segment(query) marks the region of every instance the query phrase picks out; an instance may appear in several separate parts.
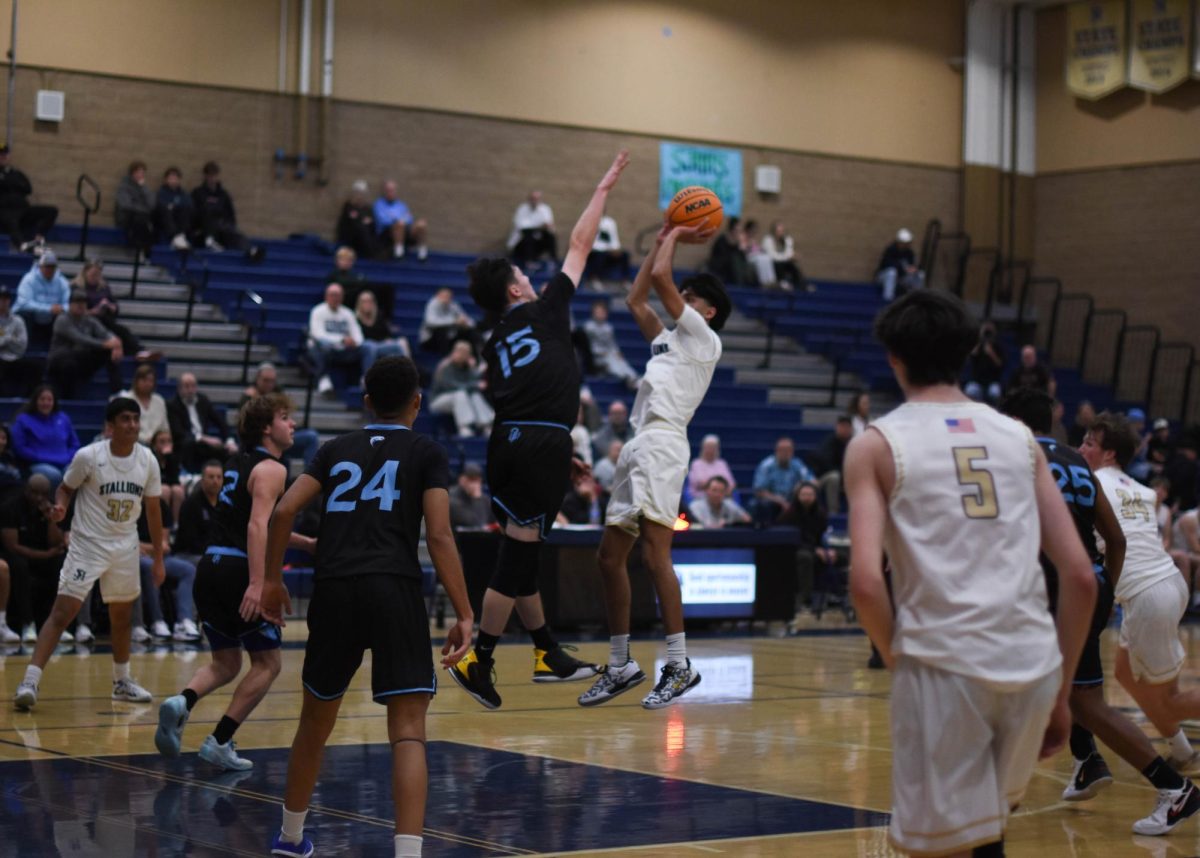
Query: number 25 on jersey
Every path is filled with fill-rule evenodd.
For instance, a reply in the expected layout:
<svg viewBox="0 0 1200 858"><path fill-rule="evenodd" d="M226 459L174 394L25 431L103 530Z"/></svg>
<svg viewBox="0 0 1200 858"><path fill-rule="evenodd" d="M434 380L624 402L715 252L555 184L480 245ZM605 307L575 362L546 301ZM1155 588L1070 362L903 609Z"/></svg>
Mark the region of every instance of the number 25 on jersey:
<svg viewBox="0 0 1200 858"><path fill-rule="evenodd" d="M360 502L378 501L380 509L387 512L393 511L393 504L401 498L401 492L396 486L399 464L398 460L387 460L366 483L356 500L348 499L363 479L363 472L360 466L350 461L339 462L332 467L329 472L331 479L345 473L346 478L337 485L329 495L325 512L354 512Z"/></svg>

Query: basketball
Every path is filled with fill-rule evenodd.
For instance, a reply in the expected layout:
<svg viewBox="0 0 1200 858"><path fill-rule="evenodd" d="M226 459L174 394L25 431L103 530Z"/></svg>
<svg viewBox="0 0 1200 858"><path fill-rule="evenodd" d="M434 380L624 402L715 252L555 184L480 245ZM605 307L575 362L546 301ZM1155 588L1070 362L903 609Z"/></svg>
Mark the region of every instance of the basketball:
<svg viewBox="0 0 1200 858"><path fill-rule="evenodd" d="M719 228L723 220L723 208L720 198L710 189L700 186L689 186L679 191L673 198L667 209L667 218L671 224L681 226L701 226L715 229Z"/></svg>

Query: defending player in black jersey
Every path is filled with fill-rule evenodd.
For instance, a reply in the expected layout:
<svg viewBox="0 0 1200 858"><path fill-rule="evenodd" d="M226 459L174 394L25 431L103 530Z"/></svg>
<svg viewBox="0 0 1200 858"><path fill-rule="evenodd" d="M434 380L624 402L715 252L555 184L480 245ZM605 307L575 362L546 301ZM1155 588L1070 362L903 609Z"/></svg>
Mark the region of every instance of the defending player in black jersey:
<svg viewBox="0 0 1200 858"><path fill-rule="evenodd" d="M1122 713L1108 706L1103 693L1104 676L1100 653L1100 637L1108 624L1114 600L1114 590L1123 566L1126 542L1118 520L1086 461L1077 451L1048 438L1052 423L1053 400L1048 394L1025 387L1014 392L1002 403L1002 411L1026 424L1034 432L1071 513L1086 551L1094 562L1099 585L1093 621L1081 655L1069 701L1074 722L1070 738L1071 751L1075 761L1073 777L1061 796L1066 802L1088 800L1113 782L1111 773L1096 747L1093 734L1139 771L1159 790L1182 790L1189 794L1195 788L1156 753L1146 735ZM1053 566L1043 554L1042 561L1053 611L1055 604L1057 576ZM1181 814L1180 820L1200 809L1200 800L1191 799L1191 811ZM1104 552L1099 551L1096 533L1104 540Z"/></svg>
<svg viewBox="0 0 1200 858"><path fill-rule="evenodd" d="M155 742L159 751L170 758L180 754L182 730L198 700L236 678L241 670L243 648L250 655L250 669L235 689L231 702L213 733L206 737L198 753L201 758L226 770L249 770L253 762L238 756L231 736L264 697L280 670L280 627L263 619L260 613L269 517L285 486L287 470L278 457L293 444L294 422L290 417L291 403L284 395L274 394L248 400L239 414L239 433L244 449L225 464L223 487L214 514L211 540L197 568L194 595L212 651L212 662L199 669L181 693L167 699L160 707ZM313 551L313 539L296 534L292 539L293 546Z"/></svg>
<svg viewBox="0 0 1200 858"><path fill-rule="evenodd" d="M324 746L335 723L341 700L368 649L372 652L372 691L375 701L387 706L388 732L393 751L396 856L419 855L427 787L424 717L437 686L417 549L424 517L428 552L457 617L443 648L443 666L453 665L467 653L474 623L449 518L449 476L446 452L440 445L410 430L421 403L417 368L408 358L388 357L376 362L367 373L365 404L376 416L376 422L326 444L283 497L270 522L263 614L279 622L290 603L282 582L282 559L295 516L323 493L303 674L303 707L290 755L281 831L274 840L273 855L311 856L314 847L303 834L303 824L319 771Z"/></svg>
<svg viewBox="0 0 1200 858"><path fill-rule="evenodd" d="M502 704L493 682L494 649L515 607L534 640L534 682L583 680L597 673L597 666L573 659L554 639L546 623L537 584L541 543L554 521L569 488L573 469L585 468L581 461L573 465L570 431L579 410L580 375L570 335L570 303L592 247L608 195L628 162L628 153L621 150L602 179L571 233L570 246L562 267L538 297L525 273L505 259L479 259L468 268L472 300L496 323L485 349L488 389L496 414L487 454L487 477L497 518L504 529L496 567L484 597L476 648L450 670L451 676L482 705L493 710Z"/></svg>

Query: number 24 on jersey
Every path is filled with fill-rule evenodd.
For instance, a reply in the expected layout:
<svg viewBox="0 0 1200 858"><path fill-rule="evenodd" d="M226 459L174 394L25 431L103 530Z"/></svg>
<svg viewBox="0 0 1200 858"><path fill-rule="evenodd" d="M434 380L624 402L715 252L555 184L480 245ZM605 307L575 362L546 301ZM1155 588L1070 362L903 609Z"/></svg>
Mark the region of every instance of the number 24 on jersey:
<svg viewBox="0 0 1200 858"><path fill-rule="evenodd" d="M360 502L377 501L381 510L387 512L393 511L393 504L401 498L401 491L396 487L399 464L398 460L387 460L370 478L359 494L357 499L350 499L354 491L363 480L363 472L360 466L350 461L338 462L329 471L330 479L345 474L346 478L338 484L329 495L326 506L326 512L354 512Z"/></svg>

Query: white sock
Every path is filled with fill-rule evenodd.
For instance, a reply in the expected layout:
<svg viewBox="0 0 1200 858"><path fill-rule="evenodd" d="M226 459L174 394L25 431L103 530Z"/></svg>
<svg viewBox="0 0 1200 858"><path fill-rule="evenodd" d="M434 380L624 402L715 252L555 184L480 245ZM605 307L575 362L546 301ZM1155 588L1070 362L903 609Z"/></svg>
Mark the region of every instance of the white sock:
<svg viewBox="0 0 1200 858"><path fill-rule="evenodd" d="M630 635L626 634L624 635L614 635L610 637L610 651L609 666L615 669L619 669L628 663L630 657L629 648Z"/></svg>
<svg viewBox="0 0 1200 858"><path fill-rule="evenodd" d="M1168 739L1168 743L1171 751L1171 756L1176 759L1186 759L1191 757L1194 752L1189 740L1181 728L1176 734Z"/></svg>
<svg viewBox="0 0 1200 858"><path fill-rule="evenodd" d="M684 665L687 660L685 633L682 632L666 636L667 648L667 660L668 664Z"/></svg>
<svg viewBox="0 0 1200 858"><path fill-rule="evenodd" d="M419 836L409 835L394 835L394 854L395 858L421 858L423 838Z"/></svg>
<svg viewBox="0 0 1200 858"><path fill-rule="evenodd" d="M27 666L24 679L25 682L31 683L35 686L39 684L43 673L43 669L31 664Z"/></svg>
<svg viewBox="0 0 1200 858"><path fill-rule="evenodd" d="M124 680L130 680L130 666L128 662L121 664L113 662L113 678L114 682Z"/></svg>
<svg viewBox="0 0 1200 858"><path fill-rule="evenodd" d="M6 626L6 610L0 610L0 626Z"/></svg>
<svg viewBox="0 0 1200 858"><path fill-rule="evenodd" d="M285 806L282 812L282 819L281 834L283 840L292 843L300 843L303 839L303 832L304 824L308 810L296 812L289 811Z"/></svg>

